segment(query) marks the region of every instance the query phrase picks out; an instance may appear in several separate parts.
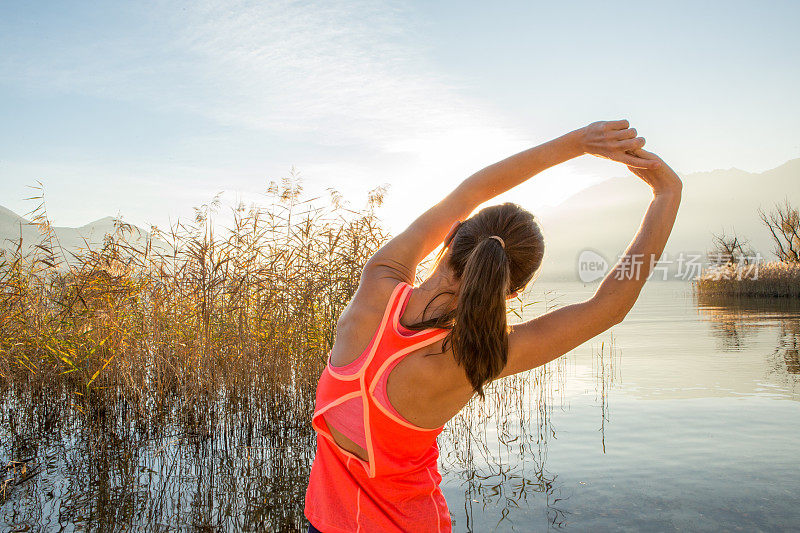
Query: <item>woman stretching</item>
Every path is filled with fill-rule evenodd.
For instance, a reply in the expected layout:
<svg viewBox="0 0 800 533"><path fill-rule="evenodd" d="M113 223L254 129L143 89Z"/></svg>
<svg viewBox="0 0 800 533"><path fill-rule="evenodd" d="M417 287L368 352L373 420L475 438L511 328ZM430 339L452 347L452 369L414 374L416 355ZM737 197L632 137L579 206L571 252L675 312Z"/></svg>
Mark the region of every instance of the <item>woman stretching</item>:
<svg viewBox="0 0 800 533"><path fill-rule="evenodd" d="M312 424L317 434L317 448L304 503L310 532L339 533L362 532L451 532L451 518L439 484L437 435L476 393L483 399L483 387L491 381L538 367L560 356L620 322L634 304L645 281L665 246L679 207L682 185L678 176L659 157L642 149L644 142L625 120L595 123L512 156L475 173L375 253L364 267L357 291L337 322L336 340L318 384ZM531 213L512 203L488 207L467 218L480 205L550 167L586 153L621 162L652 188L653 197L638 231L623 256L588 300L555 310L509 328L506 319L506 300L517 295L532 279L543 261L544 242L539 224ZM434 271L419 287L413 287L417 264L443 242ZM630 276L630 258L639 261L637 276Z"/></svg>

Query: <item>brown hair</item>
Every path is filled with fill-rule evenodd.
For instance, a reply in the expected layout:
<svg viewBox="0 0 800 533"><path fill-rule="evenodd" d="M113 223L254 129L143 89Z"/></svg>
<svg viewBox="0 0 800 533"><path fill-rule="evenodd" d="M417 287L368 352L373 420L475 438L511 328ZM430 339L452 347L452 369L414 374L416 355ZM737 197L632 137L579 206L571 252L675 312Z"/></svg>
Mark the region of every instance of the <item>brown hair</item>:
<svg viewBox="0 0 800 533"><path fill-rule="evenodd" d="M466 375L477 394L483 399L483 386L499 374L507 363L508 347L508 333L506 303L507 296L525 288L541 265L544 253L544 241L540 226L535 216L514 203L506 203L485 208L461 223L439 253L437 263L449 248L448 265L460 283L455 308L435 318L428 319L408 327L413 330L434 327L447 328L451 330L442 342L444 351L451 342L456 362L464 368ZM435 295L428 306L444 293ZM502 241L491 237L499 236Z"/></svg>

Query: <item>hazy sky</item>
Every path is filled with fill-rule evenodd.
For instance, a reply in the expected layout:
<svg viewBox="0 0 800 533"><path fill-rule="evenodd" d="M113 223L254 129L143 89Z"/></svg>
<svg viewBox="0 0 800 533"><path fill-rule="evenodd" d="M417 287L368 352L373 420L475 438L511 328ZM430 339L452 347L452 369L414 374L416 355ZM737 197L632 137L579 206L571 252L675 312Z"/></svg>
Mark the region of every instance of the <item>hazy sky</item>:
<svg viewBox="0 0 800 533"><path fill-rule="evenodd" d="M118 212L129 222L163 226L223 189L229 201L257 199L270 179L281 179L295 165L308 190L340 189L353 204L363 204L367 190L387 182L391 187L383 215L395 232L470 174L513 153L595 120L629 118L656 151L681 172L736 167L759 172L800 156L800 36L800 2L498 2L283 2L168 2L3 2L0 6L0 204L22 214L35 206L23 200L37 178L45 184L50 214L56 224L74 226ZM554 203L591 182L626 173L623 167L583 158L535 179L506 197L531 208Z"/></svg>

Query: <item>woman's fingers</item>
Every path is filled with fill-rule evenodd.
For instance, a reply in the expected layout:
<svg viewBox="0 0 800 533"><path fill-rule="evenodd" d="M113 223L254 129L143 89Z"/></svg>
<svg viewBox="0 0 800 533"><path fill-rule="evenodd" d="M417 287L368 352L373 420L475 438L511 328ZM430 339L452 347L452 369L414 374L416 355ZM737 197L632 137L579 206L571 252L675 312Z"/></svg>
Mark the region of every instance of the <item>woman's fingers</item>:
<svg viewBox="0 0 800 533"><path fill-rule="evenodd" d="M596 122L587 127L587 133L584 141L587 153L614 160L625 164L633 168L648 169L655 169L661 165L659 157L641 149L645 144L645 139L637 136L637 130L630 127L629 120L623 120Z"/></svg>
<svg viewBox="0 0 800 533"><path fill-rule="evenodd" d="M641 148L637 148L639 149L632 150L631 153L633 155L641 158L654 160L659 162L661 158L654 153L648 151Z"/></svg>
<svg viewBox="0 0 800 533"><path fill-rule="evenodd" d="M616 121L610 121L607 123L608 129L613 130L622 130L626 129L630 127L628 120L618 120Z"/></svg>
<svg viewBox="0 0 800 533"><path fill-rule="evenodd" d="M612 131L611 134L612 138L616 140L622 140L636 138L637 136L637 130L634 128L627 128L629 129L616 130Z"/></svg>
<svg viewBox="0 0 800 533"><path fill-rule="evenodd" d="M652 169L658 168L660 165L658 158L647 157L655 155L642 151L641 155L639 152L631 153L627 152L620 155L619 161L633 168Z"/></svg>
<svg viewBox="0 0 800 533"><path fill-rule="evenodd" d="M617 148L623 151L631 151L635 150L640 149L645 145L645 139L641 137L636 137L638 138L622 140L617 143Z"/></svg>

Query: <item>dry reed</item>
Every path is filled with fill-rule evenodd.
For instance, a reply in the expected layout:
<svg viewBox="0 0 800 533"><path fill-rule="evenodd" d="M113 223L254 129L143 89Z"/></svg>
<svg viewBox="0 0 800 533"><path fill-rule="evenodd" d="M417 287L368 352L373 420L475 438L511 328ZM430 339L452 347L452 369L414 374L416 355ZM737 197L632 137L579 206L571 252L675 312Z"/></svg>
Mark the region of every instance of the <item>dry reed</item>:
<svg viewBox="0 0 800 533"><path fill-rule="evenodd" d="M302 501L315 442L309 421L314 405L316 383L334 339L336 321L356 290L362 267L388 237L376 214L385 190L372 190L363 209L350 209L333 190L328 199L304 197L299 180L289 178L269 186L266 205L232 207L230 227L219 230L213 221L221 206L218 197L196 210L195 220L141 237L120 221L101 247L71 254L60 247L47 217L43 197L33 219L43 239L26 254L23 242L0 255L0 384L3 440L0 451L21 473L5 491L22 491L19 504L29 511L46 507L43 495L61 485L51 472L69 472L69 478L86 480L81 491L57 494L64 521L103 527L121 524L192 526L196 528L295 530L303 528ZM553 480L544 469L546 442L555 433L548 420L554 394L564 388L553 382L553 367L561 377L564 360L490 385L486 402L473 401L449 423L441 438L447 471L468 481L468 503L493 484L508 511L524 491L552 493ZM505 452L493 457L487 446L487 432L493 433ZM41 515L19 522L20 528L43 523L51 518ZM511 311L520 319L529 304L520 299ZM182 485L183 478L197 480L190 493ZM22 483L38 475L36 485Z"/></svg>
<svg viewBox="0 0 800 533"><path fill-rule="evenodd" d="M697 295L707 298L720 297L764 297L791 298L795 299L800 298L800 263L784 262L765 262L751 264L733 263L722 265L715 265L705 271L694 280L693 286Z"/></svg>
<svg viewBox="0 0 800 533"><path fill-rule="evenodd" d="M0 258L0 387L6 391L22 385L49 388L64 386L72 395L70 402L81 412L121 399L148 417L167 406L169 397L180 397L184 418L202 417L222 397L233 403L257 397L272 405L279 396L288 399L273 408L308 411L314 390L299 384L315 382L333 339L336 320L355 290L364 262L387 238L374 212L382 200L382 190L373 191L365 208L351 211L334 192L326 206L318 207L312 199L302 199L299 181L288 179L270 186L268 207L238 205L231 210L232 226L219 232L211 220L220 201L199 208L192 224L177 223L167 232L153 231L142 245L132 244L131 227L121 223L100 249L84 249L70 260L54 239L45 216L37 221L45 237L34 255L25 255L21 244Z"/></svg>

